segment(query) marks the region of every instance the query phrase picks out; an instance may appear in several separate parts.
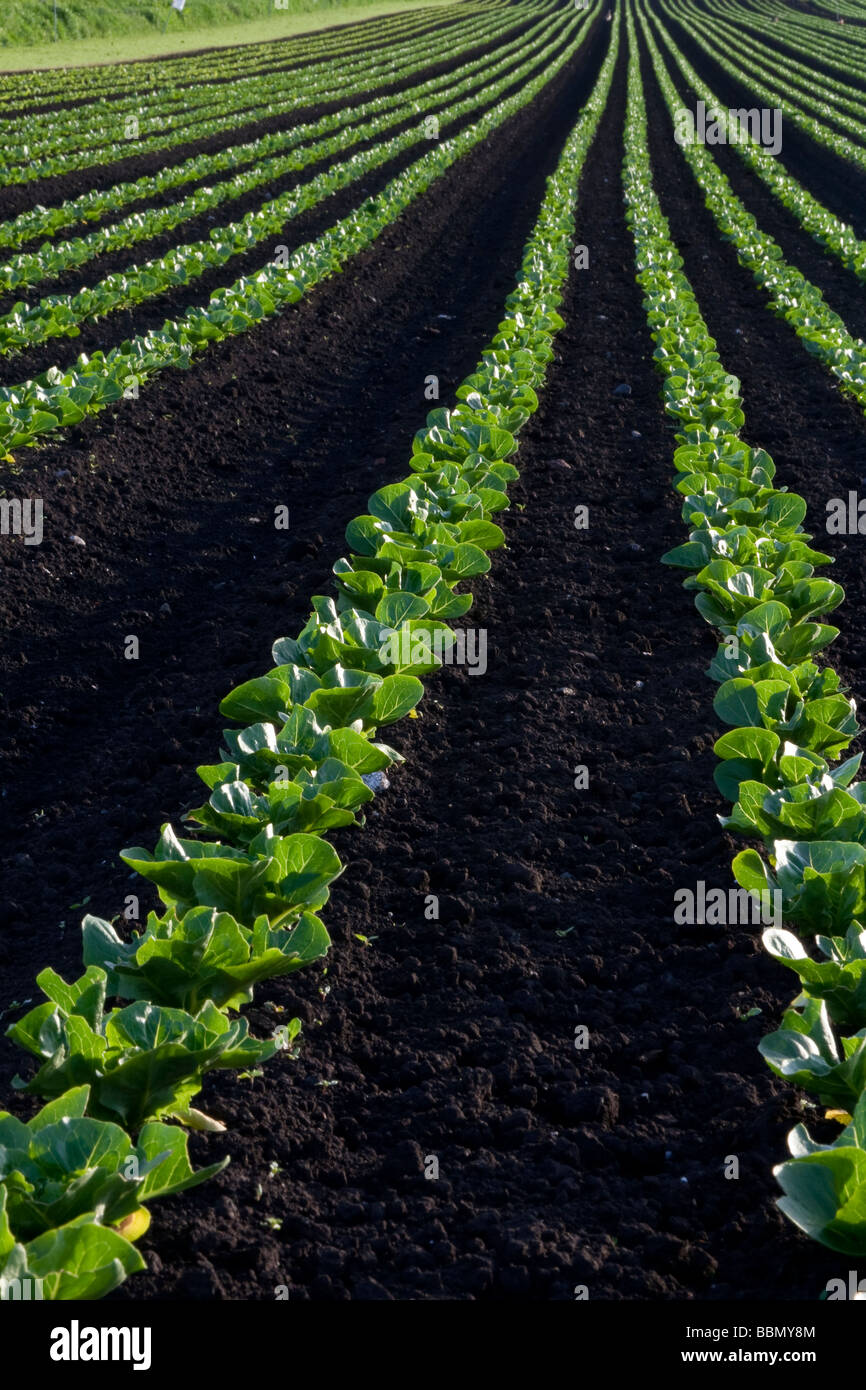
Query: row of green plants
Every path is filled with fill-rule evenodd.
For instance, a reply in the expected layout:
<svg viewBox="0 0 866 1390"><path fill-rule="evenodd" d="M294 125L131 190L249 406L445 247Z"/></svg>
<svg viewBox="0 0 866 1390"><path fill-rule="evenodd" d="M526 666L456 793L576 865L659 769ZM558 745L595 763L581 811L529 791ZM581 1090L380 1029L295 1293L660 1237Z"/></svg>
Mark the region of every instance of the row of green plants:
<svg viewBox="0 0 866 1390"><path fill-rule="evenodd" d="M236 1012L251 999L254 986L323 959L330 943L319 913L342 866L324 837L333 826L356 823L373 794L364 778L401 758L378 737L381 729L414 711L423 693L422 679L442 666L440 652L456 639L450 621L465 616L473 599L457 585L486 571L505 534L490 518L507 507L517 433L535 409L561 319L557 311L572 255L575 198L580 174L607 98L618 51L619 19L599 78L551 178L501 323L451 409L436 408L413 440L410 476L375 493L346 531L351 554L334 565L335 597L318 596L301 634L275 642L272 671L234 689L219 707L229 721L220 763L199 769L208 800L185 817L198 836L186 839L165 825L154 854L134 846L122 859L156 886L164 908L126 941L108 921L89 916L83 921L84 976L70 985L49 969L37 978L47 1000L10 1026L8 1034L40 1064L21 1088L48 1101L30 1124L0 1114L0 1280L42 1280L45 1298L97 1298L143 1264L132 1240L152 1199L204 1180L222 1165L191 1171L181 1124L214 1129L215 1122L192 1105L209 1070L264 1062L283 1046L297 1047L297 1020L272 1039L251 1039Z"/></svg>
<svg viewBox="0 0 866 1390"><path fill-rule="evenodd" d="M215 66L211 63L203 74L195 57L170 63L132 80L127 92L116 86L118 78L103 78L104 92L94 91L84 84L89 97L85 105L59 106L27 115L17 104L13 115L0 117L0 135L18 137L23 130L68 135L129 114L137 115L144 126L152 116L187 110L212 98L223 86L234 85L259 74L300 71L303 66L326 57L338 62L362 50L372 56L380 46L402 41L431 26L431 16L414 13L401 23L364 36L352 26L345 30L331 31L330 39L302 49L276 44L266 53L251 60L243 57ZM80 99L78 80L80 70L75 70L75 78L65 77L65 100ZM58 91L56 100L64 100L64 92Z"/></svg>
<svg viewBox="0 0 866 1390"><path fill-rule="evenodd" d="M695 43L735 81L754 93L755 97L770 108L782 108L785 122L790 122L812 139L858 168L866 170L866 150L845 135L834 129L826 105L817 107L822 113L820 118L811 115L804 104L799 103L786 91L780 91L774 74L770 75L774 85L770 86L763 82L751 71L747 72L732 57L730 51L711 42L706 35L706 26L694 16L688 29ZM660 0L660 8L667 18L677 23L683 23L683 11L672 7L667 0ZM851 124L845 121L846 130Z"/></svg>
<svg viewBox="0 0 866 1390"><path fill-rule="evenodd" d="M775 240L761 230L753 216L734 193L726 176L719 168L708 146L696 142L681 147L681 151L704 195L705 202L723 238L732 244L742 267L749 269L777 315L790 323L806 350L830 370L842 389L866 409L866 344L849 333L843 320L826 302L821 291L796 267L787 262ZM644 33L654 68L672 122L682 105L650 30L644 25Z"/></svg>
<svg viewBox="0 0 866 1390"><path fill-rule="evenodd" d="M296 102L301 96L308 105L317 95L329 99L335 76L340 79L334 95L339 95L347 83L365 73L368 86L379 80L391 80L399 64L420 54L429 63L429 50L438 44L443 55L495 39L505 26L495 10L492 17L465 20L457 32L435 38L426 31L380 49L364 48L338 63L335 56L329 56L308 67L270 68L262 74L188 90L178 111L176 93L148 104L136 97L131 111L127 103L108 101L102 109L75 109L65 115L54 112L15 119L3 142L6 168L46 156L53 160L70 152L88 154L121 137L128 143L127 119L134 116L140 137L148 137L143 143L169 132L172 143L196 138L199 128L208 125L213 117L251 120L249 113L268 112L272 96L283 97L289 89Z"/></svg>
<svg viewBox="0 0 866 1390"><path fill-rule="evenodd" d="M733 147L751 172L755 173L808 233L823 247L831 252L860 279L866 281L866 244L858 238L849 224L843 222L827 209L786 170L779 157L742 132ZM704 100L708 110L718 112L727 130L731 127L726 110L715 93L706 85L675 43L666 26L643 5L641 15L653 20L667 51L673 58L686 82L699 99Z"/></svg>
<svg viewBox="0 0 866 1390"><path fill-rule="evenodd" d="M730 24L720 12L716 11L711 22L711 32L718 31L719 35L732 44L740 57L751 62L759 75L779 83L800 103L827 104L835 120L846 128L866 134L866 127L862 123L863 109L863 89L846 82L837 73L830 78L813 65L804 64L777 47L747 36L749 27L747 23ZM861 68L850 55L844 71L859 74ZM691 14L697 13L692 6Z"/></svg>
<svg viewBox="0 0 866 1390"><path fill-rule="evenodd" d="M234 92L233 85L224 86L206 116L149 136L142 131L132 138L122 120L112 132L97 130L91 147L53 154L53 137L49 134L43 142L4 147L0 169L0 186L25 183L89 168L125 158L170 150L194 140L201 140L237 128L240 116L245 124L266 120L327 101L335 101L395 80L401 60L414 64L409 73L422 70L429 62L430 40L426 34L386 51L386 56L375 62L366 53L336 68L328 61L303 70L288 84L284 73L269 73L252 80L242 95ZM495 27L489 20L475 21L482 39ZM452 53L456 41L452 36L444 51ZM471 33L466 42L475 44L477 37Z"/></svg>
<svg viewBox="0 0 866 1390"><path fill-rule="evenodd" d="M343 55L358 47L400 39L440 20L445 24L451 17L438 11L410 11L295 37L225 48L196 55L83 67L5 73L0 98L0 107L24 113L30 108L85 98L95 100L132 93L156 92L165 86L192 85L225 77L229 80L260 70L265 70L286 57L302 63L333 51ZM460 6L460 18L481 8L474 5Z"/></svg>
<svg viewBox="0 0 866 1390"><path fill-rule="evenodd" d="M212 154L200 154L161 169L155 174L103 188L92 189L52 207L37 205L0 224L0 246L19 247L40 236L50 236L67 227L94 222L129 205L160 195L174 188L241 168L245 164L255 163L304 141L317 139L402 104L426 89L435 90L435 85L425 83L423 87L374 98L359 105L349 105L318 120L270 133L250 142L230 145ZM421 59L416 57L396 74L402 82L422 71L431 61L453 52L453 39L443 39L441 49L432 38ZM369 85L362 74L351 97L362 95ZM25 277L32 272L33 260L25 259L22 270ZM43 245L33 258L49 255L48 245ZM453 74L447 74L438 81L446 85ZM124 224L134 222L136 213L124 219ZM24 283L15 279L14 267L11 284Z"/></svg>
<svg viewBox="0 0 866 1390"><path fill-rule="evenodd" d="M723 3L717 6L718 13L732 21L753 21L749 28L754 29L756 20L763 19L758 31L763 37L770 33L774 40L785 44L797 54L810 54L845 74L866 68L864 47L858 28L840 29L837 25L829 24L826 19L803 12L776 9L763 5L754 5L745 15L742 9L731 4Z"/></svg>
<svg viewBox="0 0 866 1390"><path fill-rule="evenodd" d="M18 301L0 321L0 354L35 345L53 337L77 336L84 321L107 317L114 311L147 301L181 284L185 285L269 239L283 236L290 222L331 195L364 177L415 146L430 144L423 119L401 133L333 164L311 179L245 215L240 221L212 229L207 239L178 246L161 257L113 274L75 294L51 294L32 307ZM533 45L526 61L480 89L472 77L426 106L426 113L440 111L449 125L480 112L548 63L554 72L572 55L579 40L566 37L576 21L566 21L566 35L556 37L537 53ZM317 160L333 155L346 146L344 137L326 138L312 154ZM366 140L395 123L393 117L381 117L358 134L358 140ZM457 101L460 91L468 87L471 95Z"/></svg>
<svg viewBox="0 0 866 1390"><path fill-rule="evenodd" d="M635 243L636 269L661 374L666 412L676 421L675 482L690 539L664 556L666 563L686 569L698 612L723 638L707 673L718 685L713 709L730 730L717 741L717 786L734 807L721 823L763 845L740 852L732 865L737 882L754 894L780 892L784 919L802 934L774 928L762 938L768 950L798 975L800 990L777 1031L762 1041L761 1052L774 1073L804 1089L845 1124L832 1143L816 1142L802 1123L789 1134L790 1159L776 1168L782 1211L813 1238L846 1255L866 1255L866 937L861 920L866 902L866 783L854 782L861 755L838 762L858 732L854 702L843 693L836 671L814 660L839 633L822 619L844 598L840 586L816 575L831 558L813 548L803 525L807 507L802 497L774 485L775 466L765 450L747 445L740 436L745 423L738 383L721 364L654 191L635 28L629 12L630 54L624 176L627 215Z"/></svg>
<svg viewBox="0 0 866 1390"><path fill-rule="evenodd" d="M298 300L324 278L339 271L353 256L373 243L380 233L457 160L525 106L572 60L586 36L586 26L549 66L459 134L438 144L315 240L296 249L283 263L274 263L213 293L206 306L190 308L182 317L103 352L81 355L72 369L52 367L29 382L0 388L0 447L6 455L121 399L125 392L136 391L166 366L185 368L211 343L242 332Z"/></svg>
<svg viewBox="0 0 866 1390"><path fill-rule="evenodd" d="M0 267L0 286L14 290L61 274L106 253L167 232L253 190L372 139L416 116L421 119L460 98L467 89L477 88L477 74L482 67L489 85L514 65L519 54L524 60L513 76L515 81L530 70L532 60L547 40L546 54L553 52L553 40L570 28L567 13L561 25L546 26L543 22L512 45L448 72L419 86L322 120L319 124L331 127L327 135L308 143L303 137L311 127L296 127L246 147L252 152L259 145L253 165L214 186L204 186L177 202L139 212L65 243L45 243L37 252L15 255ZM93 304L107 302L109 308L123 302L125 288L141 276L166 288L177 281L159 275L164 265L172 277L179 271L175 259L135 267L76 296L52 297L31 308L19 302L13 308L14 325L9 338L9 317L0 324L0 350L61 333L93 312ZM230 242L240 235L241 223L210 230L209 242ZM268 156L261 147L270 145L290 152ZM133 289L133 303L158 291L151 287L144 297ZM67 329L46 327L59 317ZM240 149L235 146L235 160L226 160L226 167L235 167ZM497 92L488 87L482 99L491 100ZM266 206L278 212L277 202L272 199ZM75 313L77 302L84 306L84 315ZM427 137L422 123L417 139ZM457 118L448 111L447 121ZM35 324L35 337L28 335Z"/></svg>

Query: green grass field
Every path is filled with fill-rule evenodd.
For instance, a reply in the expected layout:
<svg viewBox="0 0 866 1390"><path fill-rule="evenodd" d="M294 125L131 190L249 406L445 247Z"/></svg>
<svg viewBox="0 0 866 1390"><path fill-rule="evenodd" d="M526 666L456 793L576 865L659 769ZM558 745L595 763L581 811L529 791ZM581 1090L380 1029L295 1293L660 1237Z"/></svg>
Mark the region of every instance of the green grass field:
<svg viewBox="0 0 866 1390"><path fill-rule="evenodd" d="M355 0L351 5L339 0L286 0L287 8L276 9L274 0L187 0L184 12L173 11L168 0L117 0L111 4L96 0L57 0L58 42L53 42L54 0L2 0L0 7L0 70L13 71L42 67L75 66L155 57L210 46L229 46L284 37L405 10L451 4L455 0Z"/></svg>

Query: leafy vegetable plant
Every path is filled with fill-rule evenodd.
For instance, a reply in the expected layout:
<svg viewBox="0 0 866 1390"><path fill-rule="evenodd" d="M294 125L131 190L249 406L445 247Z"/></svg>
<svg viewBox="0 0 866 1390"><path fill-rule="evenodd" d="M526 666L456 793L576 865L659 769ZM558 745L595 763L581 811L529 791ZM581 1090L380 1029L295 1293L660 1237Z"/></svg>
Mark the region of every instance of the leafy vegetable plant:
<svg viewBox="0 0 866 1390"><path fill-rule="evenodd" d="M142 1127L135 1144L120 1126L88 1116L89 1088L83 1085L68 1090L45 1106L26 1124L6 1112L0 1112L0 1182L6 1196L6 1221L17 1239L24 1242L93 1212L104 1225L117 1226L149 1200L183 1191L203 1182L226 1166L228 1159L194 1172L188 1161L186 1135L179 1127L152 1121Z"/></svg>
<svg viewBox="0 0 866 1390"><path fill-rule="evenodd" d="M48 999L6 1030L12 1039L42 1062L30 1081L16 1080L19 1089L48 1098L60 1097L72 1088L88 1087L87 1113L95 1118L111 1120L133 1131L149 1120L165 1116L205 1128L208 1121L189 1105L201 1088L203 1075L214 1068L242 1069L256 1065L274 1055L282 1044L277 1038L259 1042L249 1036L246 1020L231 1020L210 1000L196 1014L139 1001L120 1009L105 1011L107 980L106 971L91 965L80 979L69 986L51 969L43 971L36 979Z"/></svg>

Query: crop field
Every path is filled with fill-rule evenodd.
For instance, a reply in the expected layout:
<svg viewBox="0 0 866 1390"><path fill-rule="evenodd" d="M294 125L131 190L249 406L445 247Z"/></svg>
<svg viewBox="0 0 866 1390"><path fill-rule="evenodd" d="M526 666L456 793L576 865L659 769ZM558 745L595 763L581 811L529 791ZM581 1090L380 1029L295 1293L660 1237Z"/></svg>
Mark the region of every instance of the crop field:
<svg viewBox="0 0 866 1390"><path fill-rule="evenodd" d="M810 1360L795 1334L824 1303L866 1298L866 795L857 707L866 657L866 0L461 0L342 13L336 3L298 34L109 63L25 67L20 56L0 80L0 770L4 889L0 903L0 1300L98 1301L122 1324L143 1303L443 1301L679 1304L739 1326L754 1308L789 1334L787 1359Z"/></svg>

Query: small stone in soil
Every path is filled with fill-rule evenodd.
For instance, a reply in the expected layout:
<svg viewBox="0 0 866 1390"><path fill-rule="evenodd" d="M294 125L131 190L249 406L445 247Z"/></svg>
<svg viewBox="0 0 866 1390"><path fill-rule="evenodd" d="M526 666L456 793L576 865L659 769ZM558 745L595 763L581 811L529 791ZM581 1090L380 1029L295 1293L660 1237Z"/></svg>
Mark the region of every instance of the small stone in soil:
<svg viewBox="0 0 866 1390"><path fill-rule="evenodd" d="M361 779L373 792L378 792L387 789L390 785L389 780L382 771L376 771L371 773L361 775Z"/></svg>

